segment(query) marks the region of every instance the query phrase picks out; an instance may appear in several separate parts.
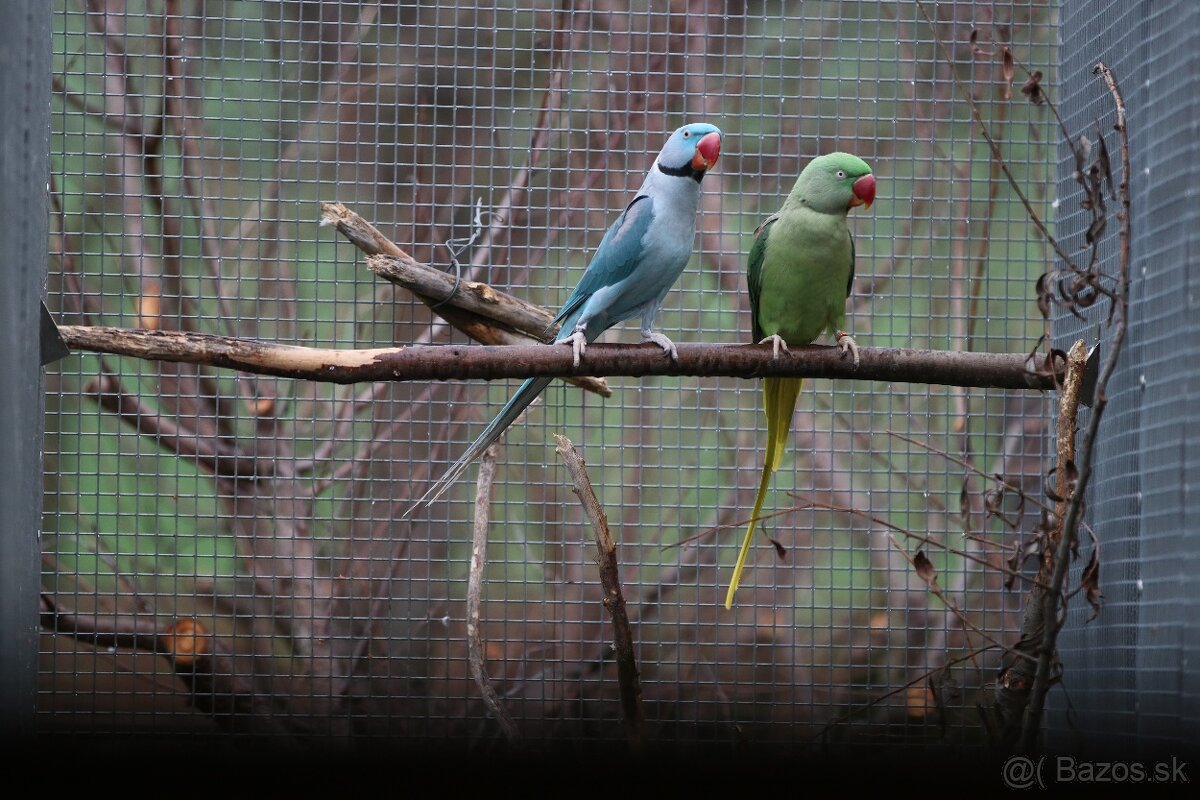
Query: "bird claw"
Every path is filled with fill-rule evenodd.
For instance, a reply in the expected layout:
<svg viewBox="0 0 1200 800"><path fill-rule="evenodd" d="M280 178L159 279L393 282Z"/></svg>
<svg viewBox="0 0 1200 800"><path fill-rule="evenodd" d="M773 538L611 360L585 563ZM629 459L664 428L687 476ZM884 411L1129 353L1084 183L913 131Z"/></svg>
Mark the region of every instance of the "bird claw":
<svg viewBox="0 0 1200 800"><path fill-rule="evenodd" d="M667 353L672 363L678 363L678 355L676 345L665 335L651 331L643 331L642 333L644 342L651 342L658 345Z"/></svg>
<svg viewBox="0 0 1200 800"><path fill-rule="evenodd" d="M856 369L860 364L860 359L858 346L852 337L843 331L838 331L836 337L837 347L842 353L844 358L846 353L850 353L853 357L853 362Z"/></svg>
<svg viewBox="0 0 1200 800"><path fill-rule="evenodd" d="M772 344L773 354L773 359L778 360L780 356L780 352L791 352L785 340L776 333L763 339L759 343L760 345L770 343Z"/></svg>
<svg viewBox="0 0 1200 800"><path fill-rule="evenodd" d="M576 328L571 336L563 340L562 343L571 345L573 353L573 366L577 369L580 365L581 357L585 354L587 345L586 337L583 330Z"/></svg>

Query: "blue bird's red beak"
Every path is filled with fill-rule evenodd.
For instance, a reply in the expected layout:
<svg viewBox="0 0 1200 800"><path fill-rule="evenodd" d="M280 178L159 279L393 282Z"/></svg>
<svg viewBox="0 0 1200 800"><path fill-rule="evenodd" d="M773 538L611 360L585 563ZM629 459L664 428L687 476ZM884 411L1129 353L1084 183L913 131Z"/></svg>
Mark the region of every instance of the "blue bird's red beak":
<svg viewBox="0 0 1200 800"><path fill-rule="evenodd" d="M875 199L876 187L876 183L873 175L868 173L855 181L852 186L853 195L850 204L851 207L862 206L870 207Z"/></svg>
<svg viewBox="0 0 1200 800"><path fill-rule="evenodd" d="M697 142L696 151L691 163L693 169L699 171L708 170L716 164L720 155L721 135L716 132L710 132L704 136Z"/></svg>

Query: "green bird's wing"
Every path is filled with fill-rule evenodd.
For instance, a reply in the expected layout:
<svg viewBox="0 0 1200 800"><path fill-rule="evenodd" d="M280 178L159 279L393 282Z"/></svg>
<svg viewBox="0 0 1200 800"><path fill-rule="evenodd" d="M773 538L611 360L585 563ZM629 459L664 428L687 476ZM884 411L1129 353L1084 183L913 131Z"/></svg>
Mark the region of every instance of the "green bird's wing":
<svg viewBox="0 0 1200 800"><path fill-rule="evenodd" d="M852 293L853 284L855 276L856 254L853 236L850 236L850 267L849 276L846 289L846 298L848 299Z"/></svg>
<svg viewBox="0 0 1200 800"><path fill-rule="evenodd" d="M759 324L759 303L762 290L763 270L767 241L769 237L771 228L779 218L778 213L767 218L755 231L756 237L749 256L747 277L748 281L749 298L751 309L752 334L754 344L766 337Z"/></svg>

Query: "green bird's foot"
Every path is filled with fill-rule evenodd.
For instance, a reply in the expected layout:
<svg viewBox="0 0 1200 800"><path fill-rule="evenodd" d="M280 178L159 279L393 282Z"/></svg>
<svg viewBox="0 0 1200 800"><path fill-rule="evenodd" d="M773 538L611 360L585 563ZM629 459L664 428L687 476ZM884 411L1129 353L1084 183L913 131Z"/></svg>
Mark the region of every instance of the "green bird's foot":
<svg viewBox="0 0 1200 800"><path fill-rule="evenodd" d="M587 346L585 334L583 329L577 328L568 339L561 340L563 344L571 344L573 353L573 363L574 367L579 368L581 357L585 354Z"/></svg>
<svg viewBox="0 0 1200 800"><path fill-rule="evenodd" d="M855 368L859 368L860 360L858 346L852 337L843 331L838 331L836 335L837 348L842 351L843 357L847 352L852 355Z"/></svg>
<svg viewBox="0 0 1200 800"><path fill-rule="evenodd" d="M642 331L643 342L651 342L657 345L663 349L669 357L672 363L678 363L678 355L676 345L665 335L655 332L647 330Z"/></svg>
<svg viewBox="0 0 1200 800"><path fill-rule="evenodd" d="M778 360L781 352L790 352L789 348L785 340L777 334L774 334L759 341L759 345L770 343L772 344L773 352L773 359Z"/></svg>

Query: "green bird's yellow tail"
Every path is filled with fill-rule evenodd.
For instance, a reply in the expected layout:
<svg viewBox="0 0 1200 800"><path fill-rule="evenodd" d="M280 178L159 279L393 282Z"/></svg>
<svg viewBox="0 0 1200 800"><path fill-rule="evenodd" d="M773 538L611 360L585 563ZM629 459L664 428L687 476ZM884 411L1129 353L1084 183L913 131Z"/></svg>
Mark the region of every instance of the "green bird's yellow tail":
<svg viewBox="0 0 1200 800"><path fill-rule="evenodd" d="M771 478L781 463L789 436L791 420L803 380L798 378L764 378L763 383L763 406L768 426L767 450L759 485L750 521L737 559L725 602L725 609L732 608L734 595L739 585L753 536Z"/></svg>

